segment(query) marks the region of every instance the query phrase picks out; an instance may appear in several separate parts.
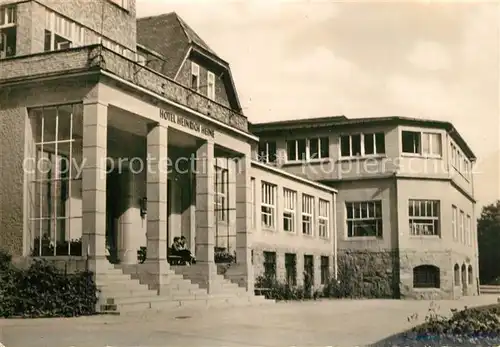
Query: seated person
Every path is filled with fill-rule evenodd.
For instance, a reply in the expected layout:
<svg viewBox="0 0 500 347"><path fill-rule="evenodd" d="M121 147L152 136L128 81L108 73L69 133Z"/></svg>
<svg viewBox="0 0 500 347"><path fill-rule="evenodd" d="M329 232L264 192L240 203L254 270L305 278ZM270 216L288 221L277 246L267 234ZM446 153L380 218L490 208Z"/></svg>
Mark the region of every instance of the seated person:
<svg viewBox="0 0 500 347"><path fill-rule="evenodd" d="M191 252L187 249L186 242L187 241L184 235L180 237L180 243L179 241L181 251L185 251L186 254L189 254L190 259L190 263L196 264L196 261Z"/></svg>
<svg viewBox="0 0 500 347"><path fill-rule="evenodd" d="M191 264L192 263L194 259L191 254L190 250L185 249L185 237L184 240L184 245L181 241L181 238L177 237L174 237L174 241L171 248L172 250L172 255L181 257L183 262L187 264Z"/></svg>

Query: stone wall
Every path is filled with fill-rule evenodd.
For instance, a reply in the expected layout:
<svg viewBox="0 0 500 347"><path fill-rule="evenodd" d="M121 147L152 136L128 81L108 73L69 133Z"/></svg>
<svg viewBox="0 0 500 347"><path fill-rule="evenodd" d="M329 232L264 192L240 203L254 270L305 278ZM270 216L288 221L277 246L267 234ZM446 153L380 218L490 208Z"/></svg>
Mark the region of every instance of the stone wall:
<svg viewBox="0 0 500 347"><path fill-rule="evenodd" d="M378 298L399 298L399 257L397 251L356 251L346 250L338 253L338 279L352 286L353 295L357 297Z"/></svg>

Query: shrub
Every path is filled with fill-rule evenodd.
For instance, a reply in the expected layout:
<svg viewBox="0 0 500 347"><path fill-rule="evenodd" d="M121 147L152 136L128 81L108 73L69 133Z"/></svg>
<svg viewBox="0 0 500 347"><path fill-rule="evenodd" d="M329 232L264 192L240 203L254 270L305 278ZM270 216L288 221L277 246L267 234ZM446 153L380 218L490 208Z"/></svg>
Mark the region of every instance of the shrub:
<svg viewBox="0 0 500 347"><path fill-rule="evenodd" d="M258 276L255 281L255 288L265 288L269 290L264 293L266 299L271 299L279 301L290 301L311 299L315 300L321 296L319 291L312 291L312 284L307 284L307 279L305 282L305 286L292 286L286 283L279 282L274 278L262 276Z"/></svg>
<svg viewBox="0 0 500 347"><path fill-rule="evenodd" d="M139 264L143 264L145 261L147 257L147 247L141 246L139 250L137 252L138 262Z"/></svg>
<svg viewBox="0 0 500 347"><path fill-rule="evenodd" d="M0 253L0 316L5 317L19 316L24 317L67 317L94 314L97 302L97 289L91 272L86 271L73 274L68 274L58 270L54 265L43 260L35 260L28 269L17 269L11 263L8 255Z"/></svg>
<svg viewBox="0 0 500 347"><path fill-rule="evenodd" d="M233 263L237 260L235 254L232 254L225 249L227 248L219 247L215 247L214 250L214 262L217 263Z"/></svg>
<svg viewBox="0 0 500 347"><path fill-rule="evenodd" d="M431 338L455 338L459 337L464 338L498 338L500 335L500 306L496 305L474 308L469 308L465 307L463 311L451 310L451 317L444 316L437 313L437 307L431 304L424 323L413 328L409 334L418 339ZM409 321L415 319L417 315L408 318Z"/></svg>

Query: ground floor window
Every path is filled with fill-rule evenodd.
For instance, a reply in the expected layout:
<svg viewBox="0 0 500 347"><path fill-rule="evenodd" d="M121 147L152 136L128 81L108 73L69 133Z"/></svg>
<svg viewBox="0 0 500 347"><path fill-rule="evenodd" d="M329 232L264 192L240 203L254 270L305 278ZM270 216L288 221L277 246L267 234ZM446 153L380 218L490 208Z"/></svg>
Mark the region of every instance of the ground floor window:
<svg viewBox="0 0 500 347"><path fill-rule="evenodd" d="M469 265L468 268L468 284L471 285L472 285L473 281L473 269L471 265Z"/></svg>
<svg viewBox="0 0 500 347"><path fill-rule="evenodd" d="M329 257L327 256L321 256L321 284L325 284L328 282L330 273L329 272Z"/></svg>
<svg viewBox="0 0 500 347"><path fill-rule="evenodd" d="M81 253L82 217L82 191L81 180L82 156L83 112L82 104L40 108L30 110L31 123L34 142L29 141L32 145L29 150L30 156L26 168L29 182L28 198L29 202L29 217L30 221L28 231L30 235L32 256L64 255Z"/></svg>
<svg viewBox="0 0 500 347"><path fill-rule="evenodd" d="M383 234L382 223L382 205L381 201L365 201L361 202L346 202L347 228L347 235L349 238L362 237L375 237L382 238Z"/></svg>
<svg viewBox="0 0 500 347"><path fill-rule="evenodd" d="M312 255L304 255L304 284L307 285L314 285L314 256Z"/></svg>
<svg viewBox="0 0 500 347"><path fill-rule="evenodd" d="M440 271L438 267L431 265L423 265L413 268L413 288L440 288Z"/></svg>
<svg viewBox="0 0 500 347"><path fill-rule="evenodd" d="M276 253L274 252L264 252L264 277L267 279L276 279Z"/></svg>
<svg viewBox="0 0 500 347"><path fill-rule="evenodd" d="M296 254L286 253L285 256L285 262L286 280L287 284L291 286L295 286L297 284L296 269Z"/></svg>
<svg viewBox="0 0 500 347"><path fill-rule="evenodd" d="M454 285L456 286L460 286L460 268L458 264L455 264L454 267Z"/></svg>

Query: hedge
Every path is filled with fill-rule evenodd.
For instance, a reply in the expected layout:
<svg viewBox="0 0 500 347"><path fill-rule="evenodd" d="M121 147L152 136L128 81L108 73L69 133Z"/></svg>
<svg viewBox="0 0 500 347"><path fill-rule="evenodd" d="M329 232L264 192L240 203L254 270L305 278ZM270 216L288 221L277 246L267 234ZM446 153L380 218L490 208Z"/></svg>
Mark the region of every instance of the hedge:
<svg viewBox="0 0 500 347"><path fill-rule="evenodd" d="M88 271L79 272L72 274L67 274L59 270L52 264L44 260L36 260L26 269L15 268L12 263L12 257L8 254L0 251L0 316L5 317L69 317L95 314L97 301L97 289L93 279L93 274Z"/></svg>

